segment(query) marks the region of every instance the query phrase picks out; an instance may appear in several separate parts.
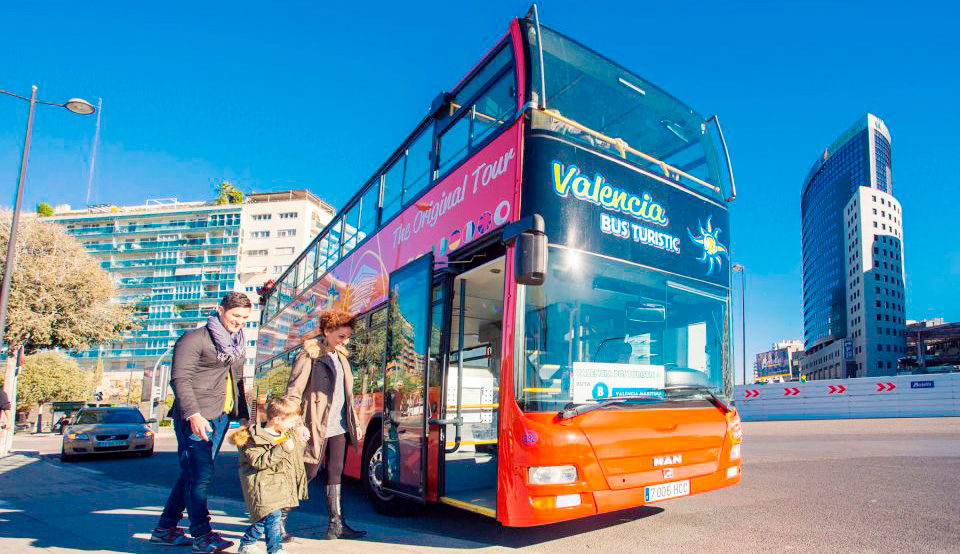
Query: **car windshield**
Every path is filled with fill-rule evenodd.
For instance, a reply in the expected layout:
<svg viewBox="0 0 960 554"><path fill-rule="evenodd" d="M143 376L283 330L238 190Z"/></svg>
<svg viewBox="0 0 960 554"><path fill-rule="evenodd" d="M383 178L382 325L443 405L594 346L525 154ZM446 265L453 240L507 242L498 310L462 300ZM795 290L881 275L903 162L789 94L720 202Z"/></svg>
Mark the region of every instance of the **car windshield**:
<svg viewBox="0 0 960 554"><path fill-rule="evenodd" d="M617 403L611 408L664 405L642 399L703 400L708 394L672 394L671 387L703 387L728 400L732 397L732 373L729 356L729 296L726 288L647 269L626 262L552 246L549 255L549 272L543 286L526 287L522 326L524 339L518 343L517 397L522 410L535 412L564 410L567 406L594 403L619 397L636 397L638 401Z"/></svg>
<svg viewBox="0 0 960 554"><path fill-rule="evenodd" d="M713 198L722 198L719 188L727 186L729 179L715 122L709 121L658 87L556 31L542 27L543 70L547 108L608 137L622 140L631 147L711 185L707 187L693 179L683 178L679 180L684 186ZM615 151L613 144L600 144L578 131L565 129L554 121L549 127L554 131L565 132L569 139L587 142L591 147ZM659 174L661 169L655 162L631 154L627 158L635 164ZM539 74L539 68L535 63L534 71Z"/></svg>
<svg viewBox="0 0 960 554"><path fill-rule="evenodd" d="M147 422L138 410L86 410L80 413L77 419L76 425L118 424L139 424Z"/></svg>

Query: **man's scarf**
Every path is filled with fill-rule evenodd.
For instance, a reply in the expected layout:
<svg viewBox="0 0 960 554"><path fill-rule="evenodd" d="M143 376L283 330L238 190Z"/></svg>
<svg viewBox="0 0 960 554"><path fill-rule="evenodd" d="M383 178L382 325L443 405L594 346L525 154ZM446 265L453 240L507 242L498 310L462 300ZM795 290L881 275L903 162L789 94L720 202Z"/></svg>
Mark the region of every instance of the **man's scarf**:
<svg viewBox="0 0 960 554"><path fill-rule="evenodd" d="M220 361L229 363L245 357L245 342L242 328L233 334L229 333L217 315L214 315L208 318L207 327L215 346Z"/></svg>

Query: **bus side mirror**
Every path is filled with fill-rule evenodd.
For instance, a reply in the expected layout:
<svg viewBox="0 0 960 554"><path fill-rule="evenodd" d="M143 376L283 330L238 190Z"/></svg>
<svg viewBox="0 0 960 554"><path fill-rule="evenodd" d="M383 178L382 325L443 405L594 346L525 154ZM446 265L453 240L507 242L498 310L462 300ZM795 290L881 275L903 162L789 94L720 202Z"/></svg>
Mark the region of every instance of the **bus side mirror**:
<svg viewBox="0 0 960 554"><path fill-rule="evenodd" d="M515 247L515 279L518 284L539 286L544 283L547 270L547 237L543 234L524 232L517 236Z"/></svg>
<svg viewBox="0 0 960 554"><path fill-rule="evenodd" d="M514 278L518 284L539 286L544 283L547 270L547 239L543 217L538 214L533 214L513 223L506 225L503 230L501 239L504 244L514 243L515 249Z"/></svg>

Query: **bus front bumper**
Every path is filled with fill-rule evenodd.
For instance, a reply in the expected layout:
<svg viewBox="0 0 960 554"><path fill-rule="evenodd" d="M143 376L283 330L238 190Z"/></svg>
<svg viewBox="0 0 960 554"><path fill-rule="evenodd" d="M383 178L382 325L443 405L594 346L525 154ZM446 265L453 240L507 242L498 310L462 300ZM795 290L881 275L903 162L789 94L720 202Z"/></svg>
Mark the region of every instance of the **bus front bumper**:
<svg viewBox="0 0 960 554"><path fill-rule="evenodd" d="M529 518L522 517L520 521L504 521L507 526L534 526L560 522L652 504L646 500L646 486L640 486L616 490L605 489L579 493L579 504L572 505L570 494L554 497L532 497ZM740 482L741 478L740 464L738 463L710 474L690 479L690 492L678 498L724 488Z"/></svg>

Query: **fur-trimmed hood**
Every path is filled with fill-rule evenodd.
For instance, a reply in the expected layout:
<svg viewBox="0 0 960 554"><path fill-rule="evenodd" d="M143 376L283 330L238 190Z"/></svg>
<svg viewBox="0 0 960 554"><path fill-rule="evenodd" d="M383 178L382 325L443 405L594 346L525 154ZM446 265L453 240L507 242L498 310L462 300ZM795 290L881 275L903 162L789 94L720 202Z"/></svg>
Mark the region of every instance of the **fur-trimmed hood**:
<svg viewBox="0 0 960 554"><path fill-rule="evenodd" d="M272 444L272 438L264 434L265 425L257 424L252 424L246 427L242 427L233 433L228 437L229 441L239 449L244 447L252 440L254 444Z"/></svg>
<svg viewBox="0 0 960 554"><path fill-rule="evenodd" d="M304 341L303 346L303 351L312 359L316 359L327 354L331 351L322 340L315 338ZM345 357L349 358L349 352L342 346L337 346L336 351Z"/></svg>

